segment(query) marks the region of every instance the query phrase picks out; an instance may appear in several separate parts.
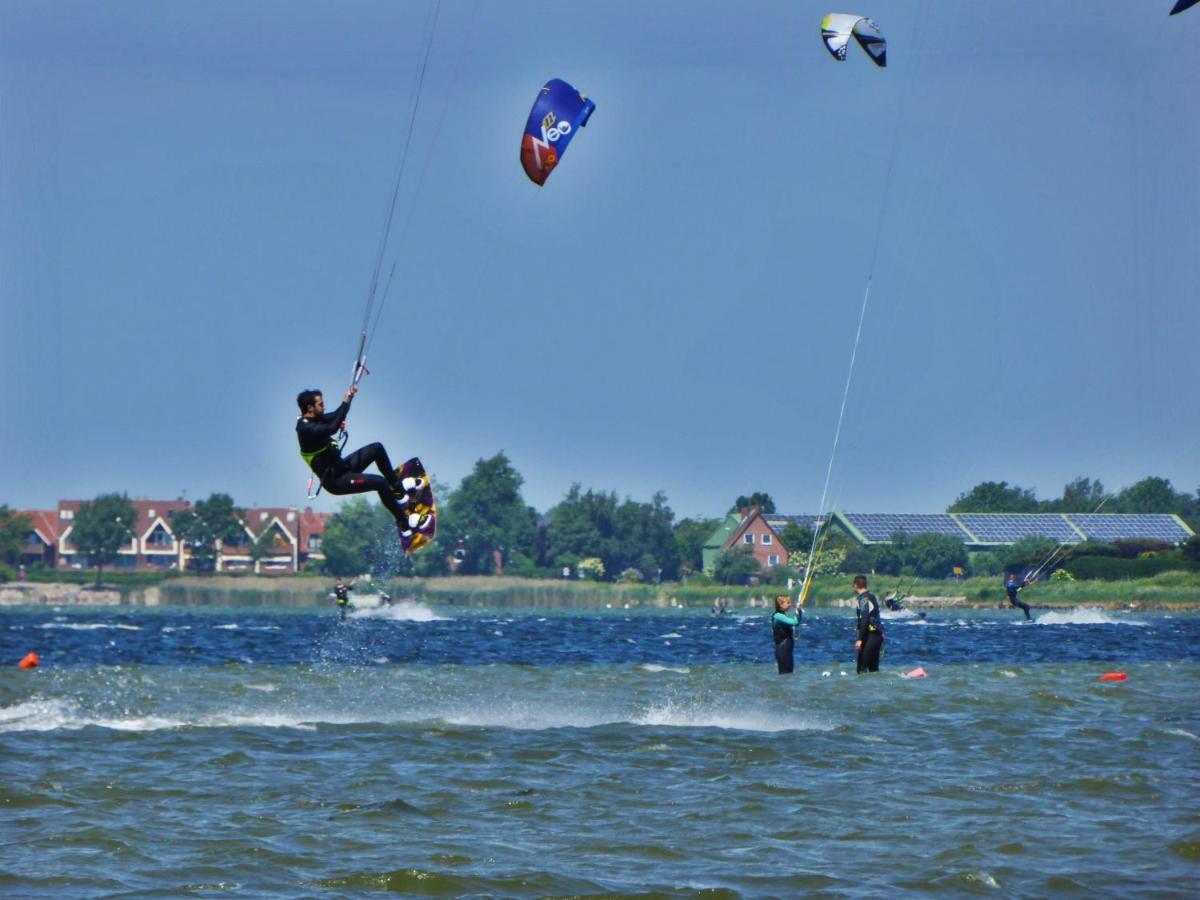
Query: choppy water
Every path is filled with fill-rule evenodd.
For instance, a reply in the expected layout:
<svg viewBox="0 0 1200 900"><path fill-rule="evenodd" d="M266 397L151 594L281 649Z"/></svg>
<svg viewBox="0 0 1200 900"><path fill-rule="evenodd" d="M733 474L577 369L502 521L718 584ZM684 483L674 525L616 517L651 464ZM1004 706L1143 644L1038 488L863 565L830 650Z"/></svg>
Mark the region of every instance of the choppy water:
<svg viewBox="0 0 1200 900"><path fill-rule="evenodd" d="M776 676L766 618L713 617L700 613L466 613L409 607L362 612L343 625L327 611L0 611L0 650L12 663L30 649L43 656L40 670L0 667L0 896L176 895L213 888L254 896L356 896L380 892L441 896L681 895L746 896L958 894L1111 896L1194 894L1200 872L1200 617L1083 612L1043 613L1035 625L1020 624L1019 614L939 612L889 621L883 673L855 677L849 612L819 610L801 630L794 677ZM1114 668L1130 673L1125 683L1100 683L1097 676ZM918 665L929 675L917 681L899 675Z"/></svg>

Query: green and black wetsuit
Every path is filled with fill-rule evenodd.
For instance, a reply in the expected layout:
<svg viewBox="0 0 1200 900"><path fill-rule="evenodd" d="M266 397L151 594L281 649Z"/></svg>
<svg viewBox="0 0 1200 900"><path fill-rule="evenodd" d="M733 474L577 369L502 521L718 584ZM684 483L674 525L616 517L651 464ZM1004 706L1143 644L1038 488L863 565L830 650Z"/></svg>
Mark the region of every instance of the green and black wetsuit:
<svg viewBox="0 0 1200 900"><path fill-rule="evenodd" d="M802 613L798 609L795 619L777 611L772 615L772 625L775 648L775 654L779 674L792 674L794 667L794 628L799 625Z"/></svg>
<svg viewBox="0 0 1200 900"><path fill-rule="evenodd" d="M301 456L317 476L323 488L331 494L344 495L375 491L396 520L407 528L407 518L395 493L403 493L396 478L393 466L382 444L374 443L365 446L342 458L336 436L350 409L350 401L345 401L334 411L313 419L299 418L296 427ZM382 475L365 474L364 470L374 462Z"/></svg>
<svg viewBox="0 0 1200 900"><path fill-rule="evenodd" d="M880 655L884 639L881 623L879 602L873 593L865 591L858 594L856 614L857 622L857 640L861 642L857 657L857 672L878 672Z"/></svg>

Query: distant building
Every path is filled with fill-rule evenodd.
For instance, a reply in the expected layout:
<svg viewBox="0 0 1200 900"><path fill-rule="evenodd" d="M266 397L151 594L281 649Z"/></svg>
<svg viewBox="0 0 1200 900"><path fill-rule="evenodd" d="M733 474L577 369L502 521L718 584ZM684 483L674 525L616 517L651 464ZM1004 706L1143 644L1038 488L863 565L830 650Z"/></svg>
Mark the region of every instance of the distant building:
<svg viewBox="0 0 1200 900"><path fill-rule="evenodd" d="M272 574L294 573L324 562L321 543L328 515L308 509L290 508L248 508L241 522L245 534L220 545L215 561L215 572L251 571ZM191 556L188 548L177 539L172 527L174 515L192 505L186 500L151 500L138 498L130 501L137 513L131 542L119 550L113 569L127 571L185 571ZM84 500L60 500L55 510L22 510L32 521L22 549L20 562L27 566L39 563L46 568L65 570L88 568L91 562L70 542L75 517Z"/></svg>
<svg viewBox="0 0 1200 900"><path fill-rule="evenodd" d="M884 513L834 513L830 524L864 546L889 544L899 532L911 538L924 534L940 534L954 537L974 551L1010 545L1028 537L1041 537L1062 544L1079 544L1087 541L1106 542L1125 539L1144 539L1179 545L1195 534L1179 516L1167 514L1097 514L1051 513L1019 514L983 513L902 514ZM791 555L805 552L807 548L785 547L780 537L790 523L814 531L821 519L812 515L762 514L758 509L730 512L706 542L702 550L704 571L711 574L720 556L739 544L752 545L755 558L763 568L787 564Z"/></svg>

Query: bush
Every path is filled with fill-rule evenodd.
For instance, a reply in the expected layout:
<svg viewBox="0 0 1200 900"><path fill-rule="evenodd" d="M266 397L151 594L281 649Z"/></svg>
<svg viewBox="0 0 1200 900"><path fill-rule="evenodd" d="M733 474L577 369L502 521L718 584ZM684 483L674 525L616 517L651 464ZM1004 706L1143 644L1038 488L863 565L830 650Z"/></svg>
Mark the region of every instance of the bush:
<svg viewBox="0 0 1200 900"><path fill-rule="evenodd" d="M645 578L642 572L638 569L630 566L620 573L618 581L627 584L644 582Z"/></svg>
<svg viewBox="0 0 1200 900"><path fill-rule="evenodd" d="M1003 572L1003 566L998 555L989 551L982 551L971 555L968 562L969 571L972 576L1000 576Z"/></svg>
<svg viewBox="0 0 1200 900"><path fill-rule="evenodd" d="M16 570L10 565L0 562L0 582L3 582L16 580Z"/></svg>
<svg viewBox="0 0 1200 900"><path fill-rule="evenodd" d="M1137 538L1118 539L1112 543L1119 552L1120 557L1130 559L1139 557L1143 554L1151 552L1157 552L1171 549L1171 544L1158 540Z"/></svg>
<svg viewBox="0 0 1200 900"><path fill-rule="evenodd" d="M1183 558L1195 562L1200 562L1200 535L1194 535L1183 544L1180 551Z"/></svg>
<svg viewBox="0 0 1200 900"><path fill-rule="evenodd" d="M1105 557L1081 556L1071 560L1065 567L1075 579L1097 579L1110 581L1153 577L1167 571L1183 570L1194 571L1200 570L1200 565L1181 557L1163 556L1152 558L1136 558L1132 559Z"/></svg>

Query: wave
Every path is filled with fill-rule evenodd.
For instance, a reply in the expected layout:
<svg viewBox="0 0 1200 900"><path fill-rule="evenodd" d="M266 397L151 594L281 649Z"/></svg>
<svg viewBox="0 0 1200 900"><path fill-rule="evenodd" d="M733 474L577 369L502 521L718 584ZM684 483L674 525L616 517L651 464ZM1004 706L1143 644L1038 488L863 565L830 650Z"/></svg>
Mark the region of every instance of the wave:
<svg viewBox="0 0 1200 900"><path fill-rule="evenodd" d="M436 614L432 609L412 601L403 600L394 602L391 606L382 606L362 608L356 608L350 612L349 617L355 619L370 619L412 622L450 621L450 618Z"/></svg>
<svg viewBox="0 0 1200 900"><path fill-rule="evenodd" d="M631 724L660 727L711 728L772 733L787 731L830 731L833 726L794 716L781 716L776 712L764 710L760 711L743 709L731 710L701 704L693 705L667 704L651 708Z"/></svg>
<svg viewBox="0 0 1200 900"><path fill-rule="evenodd" d="M1140 621L1118 618L1099 609L1082 607L1063 611L1054 611L1042 614L1036 617L1035 624L1040 625L1117 625L1141 627L1145 627L1148 623Z"/></svg>
<svg viewBox="0 0 1200 900"><path fill-rule="evenodd" d="M690 668L686 667L676 667L649 663L639 665L639 668L648 672L671 672L683 674L690 673Z"/></svg>
<svg viewBox="0 0 1200 900"><path fill-rule="evenodd" d="M84 623L62 622L49 622L37 626L43 629L95 630L108 629L136 631L142 630L141 626L118 623Z"/></svg>

